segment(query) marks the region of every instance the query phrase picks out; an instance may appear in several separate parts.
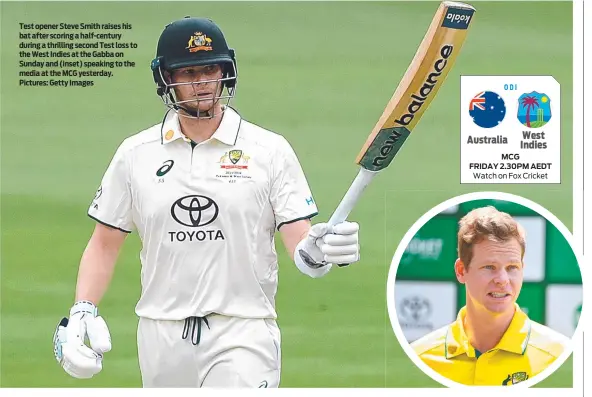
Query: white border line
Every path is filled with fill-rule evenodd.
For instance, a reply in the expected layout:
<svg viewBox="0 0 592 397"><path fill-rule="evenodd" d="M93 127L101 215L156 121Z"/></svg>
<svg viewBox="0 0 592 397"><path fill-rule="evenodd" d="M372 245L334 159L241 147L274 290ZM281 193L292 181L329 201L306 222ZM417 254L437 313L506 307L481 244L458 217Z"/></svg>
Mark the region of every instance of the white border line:
<svg viewBox="0 0 592 397"><path fill-rule="evenodd" d="M577 146L574 137L574 206L578 197L577 211L574 207L574 234L577 239L582 241L585 264L583 272L589 277L592 254L592 208L589 204L592 199L592 193L589 188L592 184L591 160L585 161L584 153L588 154L592 153L592 136L584 137L584 128L591 126L590 107L591 101L584 96L592 89L590 73L584 78L584 66L590 69L591 62L589 58L589 52L592 39L589 26L584 32L584 20L589 21L592 17L592 4L588 1L585 7L583 0L576 0L574 7L574 35L573 39L574 49L574 107L573 111L574 117L574 135L578 134ZM581 317L585 325L586 344L580 347L582 354L581 366L574 366L574 382L576 378L576 368L583 384L582 396L585 390L590 394L591 381L583 376L583 372L587 368L589 374L592 360L588 359L586 364L583 359L592 355L592 329L590 325L591 316L588 314ZM586 306L590 304L590 292L584 289L584 300ZM582 197L587 186L587 193ZM576 229L576 220L578 226L582 225ZM584 205L584 199L588 206ZM578 64L576 69L576 59Z"/></svg>
<svg viewBox="0 0 592 397"><path fill-rule="evenodd" d="M583 160L582 150L584 142L582 118L584 114L583 105L584 91L581 80L583 75L583 13L584 3L580 0L573 2L573 73L572 77L573 85L572 113L573 161L573 228L573 247L581 256L585 255L583 237L584 224L583 213L583 191L584 187L583 174ZM584 331L581 336L575 336L573 340L574 353L573 358L573 385L584 394L584 380L583 371L585 354L584 349ZM585 314L579 318L582 325L582 332L586 327L586 320L589 316ZM588 267L581 263L580 269L584 278ZM583 288L583 301L587 306L586 290ZM563 114L567 113L568 109L563 108ZM584 262L588 258L584 257Z"/></svg>

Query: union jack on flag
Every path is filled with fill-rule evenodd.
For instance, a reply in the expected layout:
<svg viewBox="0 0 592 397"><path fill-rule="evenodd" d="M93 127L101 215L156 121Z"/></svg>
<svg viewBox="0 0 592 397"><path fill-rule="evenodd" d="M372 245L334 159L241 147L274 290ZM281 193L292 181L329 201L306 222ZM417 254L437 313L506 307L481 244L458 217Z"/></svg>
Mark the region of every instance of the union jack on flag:
<svg viewBox="0 0 592 397"><path fill-rule="evenodd" d="M486 101L485 97L484 99L484 93L486 92L481 92L475 96L470 102L470 109L468 110L472 111L476 109L474 108L477 108L481 110L485 110L485 106L484 105Z"/></svg>

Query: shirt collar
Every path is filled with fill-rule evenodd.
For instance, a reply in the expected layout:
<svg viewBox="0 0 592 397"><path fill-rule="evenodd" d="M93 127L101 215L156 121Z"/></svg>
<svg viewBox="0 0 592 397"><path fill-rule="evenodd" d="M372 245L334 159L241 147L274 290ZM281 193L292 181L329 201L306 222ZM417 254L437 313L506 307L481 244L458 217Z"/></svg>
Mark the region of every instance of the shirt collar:
<svg viewBox="0 0 592 397"><path fill-rule="evenodd" d="M235 110L230 107L226 107L222 117L221 123L210 139L215 139L227 145L233 146L236 142L242 120L240 116ZM172 111L168 113L163 122L161 130L161 143L166 144L181 139L187 142L191 142L191 140L181 132L179 120L179 116L176 112Z"/></svg>
<svg viewBox="0 0 592 397"><path fill-rule="evenodd" d="M516 311L508 328L497 345L493 350L503 350L518 354L523 355L528 344L531 329L531 325L528 317L515 303ZM445 343L445 357L448 359L466 353L468 357L476 357L475 350L471 345L465 332L463 323L466 315L466 306L459 311L456 321L449 326L447 331Z"/></svg>
<svg viewBox="0 0 592 397"><path fill-rule="evenodd" d="M174 111L169 111L165 117L165 119L163 122L161 130L161 143L166 144L170 143L179 139L182 139L187 142L190 142L190 139L185 136L181 131L178 114Z"/></svg>

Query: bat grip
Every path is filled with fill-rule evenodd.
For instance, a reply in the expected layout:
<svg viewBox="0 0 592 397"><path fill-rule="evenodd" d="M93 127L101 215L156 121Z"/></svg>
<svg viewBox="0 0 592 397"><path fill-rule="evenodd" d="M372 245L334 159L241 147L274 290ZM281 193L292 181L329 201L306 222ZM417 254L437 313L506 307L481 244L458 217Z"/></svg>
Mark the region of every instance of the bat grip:
<svg viewBox="0 0 592 397"><path fill-rule="evenodd" d="M362 193L367 186L378 172L379 171L370 171L362 167L361 166L359 172L334 212L328 222L331 227L346 220L350 213L361 196Z"/></svg>

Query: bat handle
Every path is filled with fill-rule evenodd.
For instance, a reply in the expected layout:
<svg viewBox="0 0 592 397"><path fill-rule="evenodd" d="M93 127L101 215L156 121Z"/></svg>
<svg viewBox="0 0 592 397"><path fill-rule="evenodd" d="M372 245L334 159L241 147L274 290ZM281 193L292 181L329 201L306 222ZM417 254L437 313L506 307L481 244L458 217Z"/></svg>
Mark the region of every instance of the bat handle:
<svg viewBox="0 0 592 397"><path fill-rule="evenodd" d="M331 227L346 220L350 213L361 196L362 193L367 186L378 172L379 171L370 171L362 167L361 166L359 172L334 212L328 222Z"/></svg>

